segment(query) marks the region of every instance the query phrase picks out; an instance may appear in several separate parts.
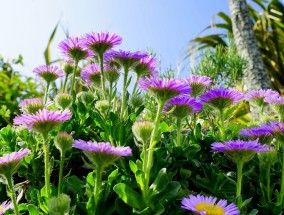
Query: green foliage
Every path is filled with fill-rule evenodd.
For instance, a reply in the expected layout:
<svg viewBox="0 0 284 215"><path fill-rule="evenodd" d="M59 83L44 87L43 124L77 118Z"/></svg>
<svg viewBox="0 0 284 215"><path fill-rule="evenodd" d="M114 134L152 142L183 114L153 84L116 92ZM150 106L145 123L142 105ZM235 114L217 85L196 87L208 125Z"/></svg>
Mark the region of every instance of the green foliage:
<svg viewBox="0 0 284 215"><path fill-rule="evenodd" d="M40 97L41 93L37 91L37 86L32 78L26 78L21 76L14 68L16 66L23 65L22 58L21 56L11 61L9 61L0 56L0 127L3 127L7 125L12 123L13 118L19 113L19 109L18 105L21 100L28 98Z"/></svg>
<svg viewBox="0 0 284 215"><path fill-rule="evenodd" d="M251 16L253 24L253 29L255 33L258 44L266 70L271 80L272 87L281 93L284 88L284 78L283 74L284 68L283 62L284 58L284 51L279 47L283 47L284 43L284 16L283 18L284 10L283 2L276 0L252 0L248 2L249 12ZM218 22L205 28L202 32L204 36L199 36L192 39L189 43L188 53L187 51L185 58L194 58L199 51L209 48L215 48L219 46L228 46L229 44L227 38L232 36L233 33L232 28L232 22L229 15L222 12L216 13L216 19ZM214 34L210 34L212 29L214 29Z"/></svg>
<svg viewBox="0 0 284 215"><path fill-rule="evenodd" d="M215 49L209 48L204 51L200 57L198 65L193 69L192 73L207 76L212 78L215 87L224 87L222 88L232 87L242 80L244 70L248 62L238 54L235 46L231 42L230 45L227 47L221 45L217 45Z"/></svg>

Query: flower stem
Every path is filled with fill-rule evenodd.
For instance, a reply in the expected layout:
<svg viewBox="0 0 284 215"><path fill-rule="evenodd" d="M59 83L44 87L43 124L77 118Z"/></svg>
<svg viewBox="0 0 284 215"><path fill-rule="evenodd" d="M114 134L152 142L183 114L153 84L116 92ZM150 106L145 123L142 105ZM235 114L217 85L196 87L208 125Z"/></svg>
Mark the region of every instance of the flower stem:
<svg viewBox="0 0 284 215"><path fill-rule="evenodd" d="M284 191L284 144L282 147L282 171L281 182L280 197L279 201L279 205L283 205Z"/></svg>
<svg viewBox="0 0 284 215"><path fill-rule="evenodd" d="M181 125L182 119L179 117L178 117L176 122L177 126L177 134L176 147L182 147L181 140Z"/></svg>
<svg viewBox="0 0 284 215"><path fill-rule="evenodd" d="M102 88L103 98L106 99L105 94L105 75L103 71L104 70L103 65L103 54L99 54L100 69L101 74L101 78Z"/></svg>
<svg viewBox="0 0 284 215"><path fill-rule="evenodd" d="M112 107L111 103L112 99L112 94L113 82L110 82L109 96L108 101L109 99L109 103L108 114L109 116L109 113Z"/></svg>
<svg viewBox="0 0 284 215"><path fill-rule="evenodd" d="M62 182L63 170L64 161L65 153L62 152L61 155L60 164L59 175L58 190L58 198L61 193L61 186Z"/></svg>
<svg viewBox="0 0 284 215"><path fill-rule="evenodd" d="M68 79L69 75L67 74L66 74L64 82L62 91L63 91L64 94L66 91L66 86Z"/></svg>
<svg viewBox="0 0 284 215"><path fill-rule="evenodd" d="M124 117L124 116L126 105L127 88L127 84L128 72L128 67L125 66L124 69L124 76L123 87L122 102L120 117L121 121Z"/></svg>
<svg viewBox="0 0 284 215"><path fill-rule="evenodd" d="M45 172L45 183L46 193L47 197L50 197L50 178L49 161L49 144L47 140L47 135L42 135L43 137L43 142L44 156Z"/></svg>
<svg viewBox="0 0 284 215"><path fill-rule="evenodd" d="M8 188L10 195L13 205L15 214L18 215L19 215L19 212L17 202L15 193L14 188L12 177L12 175L8 175L10 176L6 176L7 184L8 184Z"/></svg>
<svg viewBox="0 0 284 215"><path fill-rule="evenodd" d="M74 71L73 72L71 82L70 93L72 94L73 91L75 87L74 84L75 86L75 79L78 65L78 61L75 61Z"/></svg>
<svg viewBox="0 0 284 215"><path fill-rule="evenodd" d="M162 110L164 106L164 102L159 101L158 104L158 108L157 113L154 124L154 128L151 135L150 144L148 149L148 153L146 162L145 181L145 199L146 203L148 200L147 195L148 197L148 192L150 176L151 166L152 168L153 156L154 148L157 142L156 141L158 133L160 126L160 119L162 114Z"/></svg>
<svg viewBox="0 0 284 215"><path fill-rule="evenodd" d="M98 206L100 198L100 191L102 183L102 176L103 166L101 165L96 165L97 169L96 170L96 175L94 191L95 208L95 214L99 214L97 210L98 210Z"/></svg>
<svg viewBox="0 0 284 215"><path fill-rule="evenodd" d="M266 165L266 175L265 173L266 181L267 197L268 201L271 202L271 184L270 173L271 165L270 163Z"/></svg>
<svg viewBox="0 0 284 215"><path fill-rule="evenodd" d="M225 141L225 133L224 118L224 110L222 109L220 109L220 128L219 126L221 137L221 141Z"/></svg>
<svg viewBox="0 0 284 215"><path fill-rule="evenodd" d="M238 161L237 164L237 181L236 194L236 198L241 197L242 183L242 178L243 174L242 176L243 164L244 164L243 161Z"/></svg>
<svg viewBox="0 0 284 215"><path fill-rule="evenodd" d="M46 88L44 96L44 106L46 104L49 92L49 88L50 84L51 83L47 82Z"/></svg>
<svg viewBox="0 0 284 215"><path fill-rule="evenodd" d="M136 78L136 81L134 85L132 94L133 96L136 92L138 84L138 81L140 77L138 75Z"/></svg>

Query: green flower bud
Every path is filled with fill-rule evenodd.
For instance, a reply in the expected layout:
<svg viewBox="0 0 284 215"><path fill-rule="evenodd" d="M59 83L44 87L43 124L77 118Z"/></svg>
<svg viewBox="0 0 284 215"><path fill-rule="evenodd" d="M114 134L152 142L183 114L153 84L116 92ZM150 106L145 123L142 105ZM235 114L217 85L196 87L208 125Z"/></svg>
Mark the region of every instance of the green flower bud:
<svg viewBox="0 0 284 215"><path fill-rule="evenodd" d="M110 106L109 102L106 100L100 100L102 101L97 101L95 105L96 110L97 109L102 113L106 113L108 110Z"/></svg>
<svg viewBox="0 0 284 215"><path fill-rule="evenodd" d="M63 109L64 110L66 109L71 105L72 99L71 95L70 95L66 93L60 93L56 95L55 100L56 105L57 105Z"/></svg>
<svg viewBox="0 0 284 215"><path fill-rule="evenodd" d="M143 143L147 143L147 142L150 138L153 130L154 128L154 124L152 122L146 121L142 121L144 122L135 122L132 127L132 130L137 140Z"/></svg>
<svg viewBox="0 0 284 215"><path fill-rule="evenodd" d="M144 101L142 96L138 94L133 94L135 95L132 95L129 101L129 104L134 107L141 107L139 106L143 105Z"/></svg>
<svg viewBox="0 0 284 215"><path fill-rule="evenodd" d="M70 204L71 200L69 196L65 194L61 194L57 197L52 197L49 202L48 205L49 214L52 215L68 215L69 213L70 208Z"/></svg>
<svg viewBox="0 0 284 215"><path fill-rule="evenodd" d="M74 140L71 135L66 132L59 132L55 138L54 141L56 148L62 153L60 154L65 154L65 152L66 152L72 148L72 143L73 145Z"/></svg>
<svg viewBox="0 0 284 215"><path fill-rule="evenodd" d="M77 94L77 100L80 101L87 106L87 105L92 104L93 104L93 103L95 99L95 95L94 97L93 93L89 92L81 92Z"/></svg>

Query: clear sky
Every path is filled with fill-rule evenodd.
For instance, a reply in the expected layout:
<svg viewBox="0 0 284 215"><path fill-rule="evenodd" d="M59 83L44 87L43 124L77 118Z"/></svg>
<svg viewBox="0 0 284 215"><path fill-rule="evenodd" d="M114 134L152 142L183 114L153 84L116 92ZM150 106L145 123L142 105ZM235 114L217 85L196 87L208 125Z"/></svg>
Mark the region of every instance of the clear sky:
<svg viewBox="0 0 284 215"><path fill-rule="evenodd" d="M119 48L126 50L135 51L137 50L144 51L150 47L158 55L161 60L161 66L162 70L170 66L176 67L183 53L186 49L188 41L199 34L201 31L213 21L213 16L220 11L229 12L228 1L220 0L8 0L0 0L1 8L0 18L1 22L0 45L0 55L5 57L12 58L22 54L24 59L25 67L20 69L21 73L31 77L33 68L44 63L43 53L46 47L49 37L57 22L60 21L60 26L56 34L52 48L52 59L54 60L61 57L56 45L65 38L64 31L68 30L69 34L73 36L80 35L93 31L109 31L119 34L123 39L123 43Z"/></svg>

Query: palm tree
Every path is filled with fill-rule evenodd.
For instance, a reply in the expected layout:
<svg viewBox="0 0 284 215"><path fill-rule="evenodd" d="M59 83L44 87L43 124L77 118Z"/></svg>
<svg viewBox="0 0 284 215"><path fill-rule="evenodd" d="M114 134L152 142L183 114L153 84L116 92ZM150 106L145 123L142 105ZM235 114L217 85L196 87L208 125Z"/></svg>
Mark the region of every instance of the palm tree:
<svg viewBox="0 0 284 215"><path fill-rule="evenodd" d="M273 0L268 3L266 0L252 0L247 5L250 16L250 21L251 21L257 42L266 71L271 81L272 88L280 92L284 92L284 67L283 63L284 57L284 49L280 48L284 46L284 6L277 0ZM229 15L228 15L220 11L217 15L222 21L204 29L206 33L210 29L216 28L220 30L220 33L196 37L189 42L189 47L185 58L191 57L199 51L209 47L214 48L220 45L227 46L228 42L227 40L228 36L233 34L233 22ZM253 8L257 7L261 8L261 12L260 12ZM266 83L270 80L266 78Z"/></svg>
<svg viewBox="0 0 284 215"><path fill-rule="evenodd" d="M229 1L233 31L234 40L239 53L245 58L248 62L244 75L244 85L248 90L257 89L266 89L270 88L269 78L267 73L266 73L264 64L262 60L260 52L258 47L257 42L250 17L247 5L246 0L229 0Z"/></svg>

